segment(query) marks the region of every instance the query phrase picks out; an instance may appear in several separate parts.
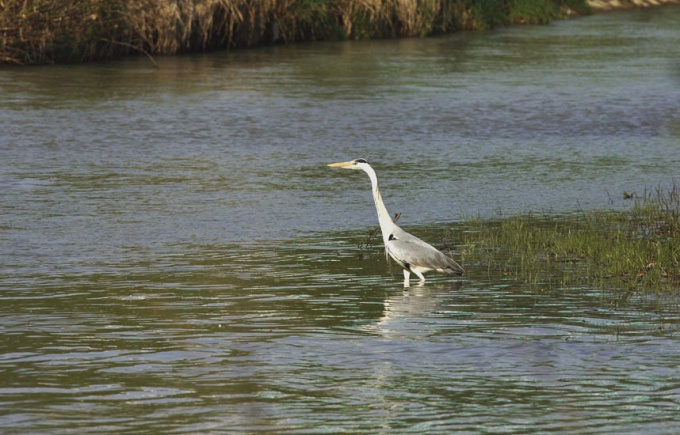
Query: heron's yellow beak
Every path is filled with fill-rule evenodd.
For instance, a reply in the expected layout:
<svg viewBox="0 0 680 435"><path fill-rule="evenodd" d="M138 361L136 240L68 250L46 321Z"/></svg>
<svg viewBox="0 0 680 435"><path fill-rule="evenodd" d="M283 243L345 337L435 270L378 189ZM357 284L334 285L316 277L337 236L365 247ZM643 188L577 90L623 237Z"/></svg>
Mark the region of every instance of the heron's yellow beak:
<svg viewBox="0 0 680 435"><path fill-rule="evenodd" d="M327 166L331 167L344 168L350 168L354 166L356 164L352 161L347 161L349 162L341 162L328 164Z"/></svg>

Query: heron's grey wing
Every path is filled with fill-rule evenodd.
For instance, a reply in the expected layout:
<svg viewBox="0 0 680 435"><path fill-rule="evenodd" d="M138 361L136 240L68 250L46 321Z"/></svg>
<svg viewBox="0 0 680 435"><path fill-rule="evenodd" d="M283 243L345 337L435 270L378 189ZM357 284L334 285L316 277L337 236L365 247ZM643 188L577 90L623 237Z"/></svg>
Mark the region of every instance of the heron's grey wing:
<svg viewBox="0 0 680 435"><path fill-rule="evenodd" d="M461 275L465 271L455 261L432 246L412 235L400 229L390 236L388 243L388 250L391 256L405 268L417 267L429 269L444 273Z"/></svg>
<svg viewBox="0 0 680 435"><path fill-rule="evenodd" d="M401 228L395 225L394 226L392 233L393 238L402 241L411 243L429 248L436 250L433 246L417 237L405 231Z"/></svg>

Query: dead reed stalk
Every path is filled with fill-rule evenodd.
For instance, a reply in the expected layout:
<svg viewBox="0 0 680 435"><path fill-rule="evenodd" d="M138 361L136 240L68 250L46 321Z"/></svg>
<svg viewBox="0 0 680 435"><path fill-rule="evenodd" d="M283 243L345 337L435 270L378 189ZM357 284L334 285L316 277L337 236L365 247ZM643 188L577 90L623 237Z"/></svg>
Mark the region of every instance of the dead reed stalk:
<svg viewBox="0 0 680 435"><path fill-rule="evenodd" d="M150 56L185 52L243 47L279 42L339 39L358 39L429 35L461 29L487 28L509 21L501 15L508 12L508 4L520 2L527 9L532 2L542 5L567 0L124 0L0 0L0 64L36 64L95 60L137 52ZM542 7L547 13L554 14L557 8ZM586 0L568 0L574 2Z"/></svg>

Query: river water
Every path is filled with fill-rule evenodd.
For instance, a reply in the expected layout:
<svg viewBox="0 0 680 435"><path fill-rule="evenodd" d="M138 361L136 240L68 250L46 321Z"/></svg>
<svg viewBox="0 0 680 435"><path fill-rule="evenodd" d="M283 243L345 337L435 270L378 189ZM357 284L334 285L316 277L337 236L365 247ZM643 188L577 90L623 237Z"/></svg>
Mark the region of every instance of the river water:
<svg viewBox="0 0 680 435"><path fill-rule="evenodd" d="M401 225L434 243L443 231L466 232L465 217L487 218L530 211L558 215L584 209L629 207L622 194L671 184L680 174L680 7L611 13L538 26L419 39L310 44L158 59L158 69L143 57L102 64L0 70L0 426L5 433L141 432L396 433L503 432L672 433L680 430L680 348L677 306L639 299L619 300L600 290L529 285L471 264L464 279L433 276L422 286L404 290L399 271L388 269L379 246L363 251L357 247L377 224L366 174L327 168L324 164L363 156L376 167L388 209L402 213Z"/></svg>

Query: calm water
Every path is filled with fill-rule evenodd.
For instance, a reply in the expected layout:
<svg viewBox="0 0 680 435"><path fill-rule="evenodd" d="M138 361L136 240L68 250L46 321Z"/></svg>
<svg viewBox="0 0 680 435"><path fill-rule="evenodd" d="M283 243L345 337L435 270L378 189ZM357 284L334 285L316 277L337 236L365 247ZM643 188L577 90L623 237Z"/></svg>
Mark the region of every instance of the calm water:
<svg viewBox="0 0 680 435"><path fill-rule="evenodd" d="M379 246L361 254L357 246L377 223L365 174L329 169L324 164L363 156L376 166L389 210L403 213L401 224L434 243L446 228L465 232L464 218L532 211L560 214L582 209L627 207L622 194L672 183L680 174L680 7L608 14L538 26L428 39L319 44L160 59L158 70L143 58L100 65L0 70L0 425L5 433L139 432L402 433L500 432L669 433L680 431L680 348L677 305L645 300L618 301L599 289L531 287L472 264L464 280L432 276L425 286L403 290L399 271L389 271Z"/></svg>

